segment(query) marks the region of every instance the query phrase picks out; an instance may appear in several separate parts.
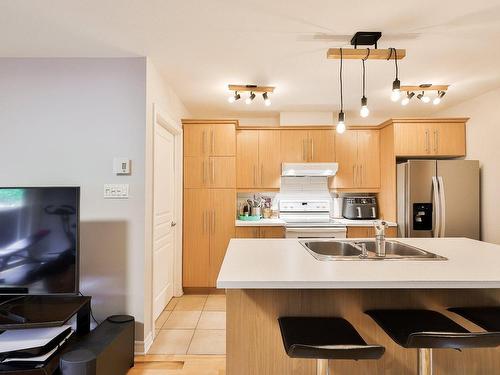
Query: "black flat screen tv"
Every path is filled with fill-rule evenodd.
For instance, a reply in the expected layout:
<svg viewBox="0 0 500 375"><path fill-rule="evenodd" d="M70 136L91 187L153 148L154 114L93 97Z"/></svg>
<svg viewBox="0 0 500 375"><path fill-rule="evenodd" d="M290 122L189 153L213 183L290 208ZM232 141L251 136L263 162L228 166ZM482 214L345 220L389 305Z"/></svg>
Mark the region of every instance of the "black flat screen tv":
<svg viewBox="0 0 500 375"><path fill-rule="evenodd" d="M0 187L0 295L76 295L79 290L79 209L80 187Z"/></svg>

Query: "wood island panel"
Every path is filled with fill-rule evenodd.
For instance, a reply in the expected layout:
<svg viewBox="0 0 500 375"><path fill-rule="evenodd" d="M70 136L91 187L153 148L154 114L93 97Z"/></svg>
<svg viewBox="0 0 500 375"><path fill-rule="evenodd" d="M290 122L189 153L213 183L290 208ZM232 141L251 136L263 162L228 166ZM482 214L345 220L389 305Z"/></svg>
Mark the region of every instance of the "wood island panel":
<svg viewBox="0 0 500 375"><path fill-rule="evenodd" d="M227 375L249 375L253 374L286 375L315 375L315 360L291 359L285 353L277 321L279 316L339 316L348 319L356 328L368 344L373 343L385 346L387 350L381 360L350 361L330 361L330 367L334 374L344 375L415 375L417 370L417 349L402 349L388 337L364 311L375 308L426 308L440 311L471 331L482 331L479 327L444 309L453 306L479 306L498 305L500 301L500 289L452 289L430 290L404 289L342 290L248 290L232 289L226 291L227 299ZM500 348L490 349L481 348L459 351L451 349L434 349L434 364L435 374L471 375L500 374Z"/></svg>

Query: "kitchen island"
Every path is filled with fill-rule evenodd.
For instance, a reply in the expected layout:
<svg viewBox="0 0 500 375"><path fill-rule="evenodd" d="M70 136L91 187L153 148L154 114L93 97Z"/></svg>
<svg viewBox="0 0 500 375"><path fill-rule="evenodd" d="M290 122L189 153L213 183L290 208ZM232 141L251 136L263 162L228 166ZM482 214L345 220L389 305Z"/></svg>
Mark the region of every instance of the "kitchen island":
<svg viewBox="0 0 500 375"><path fill-rule="evenodd" d="M368 342L386 346L386 354L379 361L331 361L331 369L337 374L416 374L416 350L400 348L363 312L369 309L396 308L426 308L439 311L452 318L469 330L476 331L480 328L452 313L446 311L446 307L500 305L500 246L463 238L423 238L419 239L397 239L402 242L447 258L447 260L348 260L318 261L296 239L233 239L230 243L217 282L217 287L226 289L227 299L227 374L273 374L314 375L316 363L311 360L291 359L285 354L277 322L279 316L340 316L348 319ZM434 351L434 366L437 374L500 374L500 348L492 349L469 349L461 352L449 349Z"/></svg>

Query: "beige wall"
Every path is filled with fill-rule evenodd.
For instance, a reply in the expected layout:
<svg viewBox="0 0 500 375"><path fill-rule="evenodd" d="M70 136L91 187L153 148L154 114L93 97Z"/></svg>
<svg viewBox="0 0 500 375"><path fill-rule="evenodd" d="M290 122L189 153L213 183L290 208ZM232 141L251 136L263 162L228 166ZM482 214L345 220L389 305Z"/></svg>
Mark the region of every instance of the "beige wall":
<svg viewBox="0 0 500 375"><path fill-rule="evenodd" d="M500 190L500 88L455 106L438 112L434 115L441 117L470 117L467 127L467 159L478 159L481 164L481 192L482 196L481 203L482 237L484 241L500 244L500 222L499 218L500 206L499 194Z"/></svg>

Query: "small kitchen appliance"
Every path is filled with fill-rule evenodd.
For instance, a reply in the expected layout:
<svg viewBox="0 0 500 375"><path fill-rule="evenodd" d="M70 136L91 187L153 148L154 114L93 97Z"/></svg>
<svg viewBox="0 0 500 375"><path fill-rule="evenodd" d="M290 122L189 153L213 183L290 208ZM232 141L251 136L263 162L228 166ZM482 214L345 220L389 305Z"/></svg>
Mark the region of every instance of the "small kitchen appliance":
<svg viewBox="0 0 500 375"><path fill-rule="evenodd" d="M359 220L368 219L377 219L378 213L377 200L375 196L350 196L344 197L343 212L343 217L347 219Z"/></svg>

